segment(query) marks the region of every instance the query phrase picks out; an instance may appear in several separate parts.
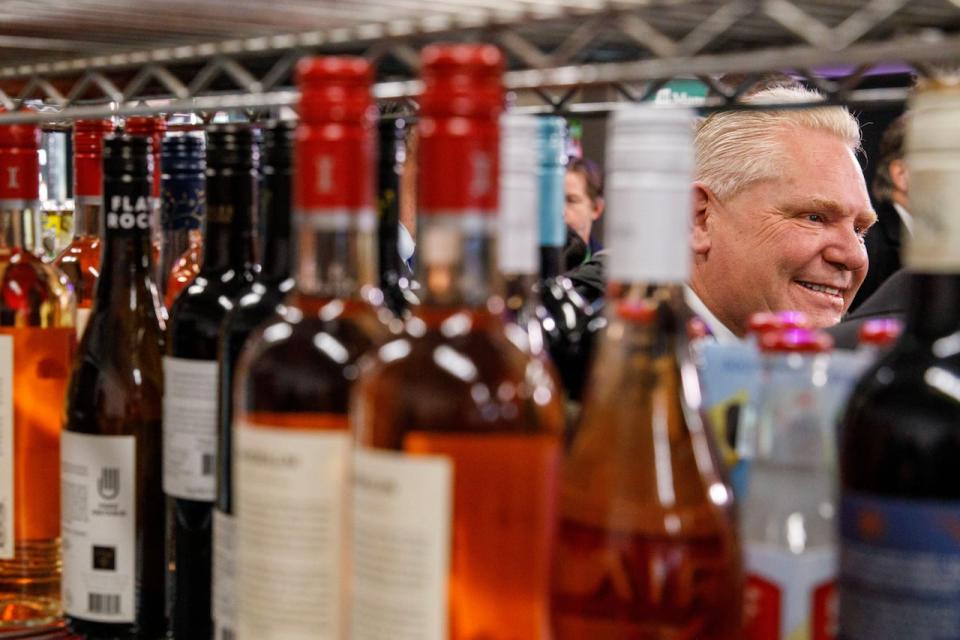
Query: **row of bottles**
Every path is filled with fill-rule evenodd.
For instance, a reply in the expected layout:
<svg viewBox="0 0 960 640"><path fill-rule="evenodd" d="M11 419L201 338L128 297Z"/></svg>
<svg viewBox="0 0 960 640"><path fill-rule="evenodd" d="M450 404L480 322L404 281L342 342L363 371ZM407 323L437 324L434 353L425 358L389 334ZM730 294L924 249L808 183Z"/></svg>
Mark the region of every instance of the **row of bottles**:
<svg viewBox="0 0 960 640"><path fill-rule="evenodd" d="M758 322L749 348L762 351L765 401L743 420L737 449L748 453L739 521L703 403L683 286L690 274L687 215L694 164L690 111L636 106L613 112L609 126L608 312L576 428L568 430L553 333L561 320L591 313L559 275L558 181L563 182L563 120L503 115L502 54L493 46L427 46L416 138L418 228L415 273L392 253L379 271L374 177L399 178L407 141L400 119L380 124L381 167L376 171L371 68L360 58L315 58L299 64L299 123L210 125L203 134L165 134L159 119L129 119L122 134L106 121L77 124L78 222L76 243L52 266L36 257L36 127L0 126L0 217L0 603L4 627L47 624L65 615L71 630L91 638L532 638L663 638L732 639L959 637L951 569L957 552L949 459L956 392L955 247L929 229L914 259L918 308L899 343L870 370L854 394L839 434L813 390L826 388L827 341L792 314ZM947 206L943 153L960 148L948 92L920 93L909 157L928 193L927 218ZM394 233L400 199L379 203Z"/></svg>

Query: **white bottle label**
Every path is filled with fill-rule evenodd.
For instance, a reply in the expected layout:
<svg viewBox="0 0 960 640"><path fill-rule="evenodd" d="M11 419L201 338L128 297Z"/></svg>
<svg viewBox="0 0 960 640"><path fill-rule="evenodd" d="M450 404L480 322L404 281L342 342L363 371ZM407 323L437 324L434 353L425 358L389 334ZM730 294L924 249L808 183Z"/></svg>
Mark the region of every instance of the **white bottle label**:
<svg viewBox="0 0 960 640"><path fill-rule="evenodd" d="M353 487L352 573L352 638L359 640L384 640L394 638L416 638L420 640L446 640L448 636L448 573L450 568L453 466L448 458L440 456L416 456L357 447L354 454Z"/></svg>
<svg viewBox="0 0 960 640"><path fill-rule="evenodd" d="M166 494L174 497L199 501L214 501L216 493L217 406L218 366L216 361L197 360L169 357L164 357L163 444L163 489Z"/></svg>
<svg viewBox="0 0 960 640"><path fill-rule="evenodd" d="M136 512L135 459L136 447L135 436L113 436L81 434L63 431L61 443L61 516L63 556L62 596L66 614L87 620L112 623L135 623Z"/></svg>
<svg viewBox="0 0 960 640"><path fill-rule="evenodd" d="M76 335L78 340L82 338L92 310L91 308L79 308L78 306L77 311Z"/></svg>
<svg viewBox="0 0 960 640"><path fill-rule="evenodd" d="M521 171L501 173L499 226L497 238L498 259L500 272L506 275L537 274L539 270L539 262L537 177L533 168L524 166Z"/></svg>
<svg viewBox="0 0 960 640"><path fill-rule="evenodd" d="M14 472L15 463L14 446L13 363L13 337L9 335L0 335L0 559L9 560L15 557L15 530L14 515L15 511Z"/></svg>
<svg viewBox="0 0 960 640"><path fill-rule="evenodd" d="M747 583L745 590L745 614L744 637L748 640L832 640L836 637L838 617L836 579L838 571L838 555L835 545L811 549L801 554L795 554L784 548L763 544L746 544Z"/></svg>
<svg viewBox="0 0 960 640"><path fill-rule="evenodd" d="M247 639L276 640L338 639L342 637L344 599L344 537L350 440L348 431L313 431L255 426L240 421L235 428L235 472L237 532L237 595L238 637Z"/></svg>
<svg viewBox="0 0 960 640"><path fill-rule="evenodd" d="M213 581L212 586L213 618L215 627L214 640L234 640L236 630L236 559L235 534L236 522L234 516L215 509L213 518Z"/></svg>

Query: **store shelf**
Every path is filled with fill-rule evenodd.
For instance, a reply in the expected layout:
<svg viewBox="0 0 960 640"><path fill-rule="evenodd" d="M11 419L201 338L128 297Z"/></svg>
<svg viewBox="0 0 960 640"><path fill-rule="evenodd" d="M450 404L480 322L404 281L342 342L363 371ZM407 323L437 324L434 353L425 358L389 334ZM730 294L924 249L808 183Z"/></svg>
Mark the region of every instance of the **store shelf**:
<svg viewBox="0 0 960 640"><path fill-rule="evenodd" d="M926 74L937 64L960 60L960 5L946 0L706 0L352 0L348 5L337 0L285 0L273 3L260 0L158 0L134 3L121 0L44 0L0 4L0 102L9 112L0 114L0 122L49 120L50 113L14 112L25 100L40 99L59 110L63 119L117 114L271 108L293 104L292 70L297 59L306 53L347 53L366 56L378 65L377 97L386 100L416 96L418 49L434 41L486 41L498 43L509 56L508 88L520 92L536 92L547 110L570 109L580 100L580 88L606 87L615 99L640 99L673 77L699 77L707 81L726 73L751 74L787 70L809 75L835 101L902 99L902 92L860 92L861 79L879 64L906 63ZM713 98L715 103L735 103L739 93L729 89ZM831 68L832 83L820 79L821 69Z"/></svg>

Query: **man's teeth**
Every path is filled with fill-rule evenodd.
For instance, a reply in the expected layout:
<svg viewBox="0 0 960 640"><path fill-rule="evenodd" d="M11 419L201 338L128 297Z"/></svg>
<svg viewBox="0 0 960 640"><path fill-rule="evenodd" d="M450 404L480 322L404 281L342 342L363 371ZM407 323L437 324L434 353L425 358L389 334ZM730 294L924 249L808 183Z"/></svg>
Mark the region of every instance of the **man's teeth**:
<svg viewBox="0 0 960 640"><path fill-rule="evenodd" d="M840 290L836 288L826 286L802 281L799 281L799 284L811 290L820 292L825 293L829 295L838 296L840 295Z"/></svg>

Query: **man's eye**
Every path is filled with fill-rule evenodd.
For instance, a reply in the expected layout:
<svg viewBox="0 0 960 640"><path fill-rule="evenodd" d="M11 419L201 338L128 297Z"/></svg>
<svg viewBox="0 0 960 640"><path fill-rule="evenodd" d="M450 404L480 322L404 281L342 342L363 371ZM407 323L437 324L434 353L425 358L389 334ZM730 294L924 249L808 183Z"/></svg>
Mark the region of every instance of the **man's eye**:
<svg viewBox="0 0 960 640"><path fill-rule="evenodd" d="M823 215L817 214L807 214L806 217L809 221L814 222L821 223L826 221Z"/></svg>

